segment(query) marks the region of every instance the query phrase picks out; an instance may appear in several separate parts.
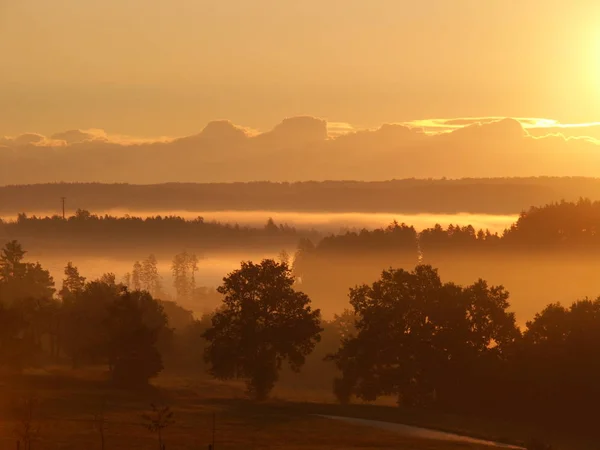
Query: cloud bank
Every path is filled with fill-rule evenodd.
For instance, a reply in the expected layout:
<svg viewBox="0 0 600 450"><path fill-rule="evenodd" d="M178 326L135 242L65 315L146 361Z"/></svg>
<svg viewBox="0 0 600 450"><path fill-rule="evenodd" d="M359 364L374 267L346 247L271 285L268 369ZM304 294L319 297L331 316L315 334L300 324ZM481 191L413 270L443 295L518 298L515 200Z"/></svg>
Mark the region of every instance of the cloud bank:
<svg viewBox="0 0 600 450"><path fill-rule="evenodd" d="M515 119L494 117L421 120L397 124L386 124L377 129L356 129L346 123L332 123L310 116L287 118L271 130L260 132L235 125L228 121L212 121L199 134L178 138L142 139L125 136L112 136L101 130L72 130L47 136L31 133L13 137L0 138L0 184L24 184L61 181L70 182L98 181L103 182L153 183L175 181L194 182L254 181L258 180L285 181L348 179L367 180L410 178L529 176L600 176L600 123L567 125L548 119L519 118Z"/></svg>

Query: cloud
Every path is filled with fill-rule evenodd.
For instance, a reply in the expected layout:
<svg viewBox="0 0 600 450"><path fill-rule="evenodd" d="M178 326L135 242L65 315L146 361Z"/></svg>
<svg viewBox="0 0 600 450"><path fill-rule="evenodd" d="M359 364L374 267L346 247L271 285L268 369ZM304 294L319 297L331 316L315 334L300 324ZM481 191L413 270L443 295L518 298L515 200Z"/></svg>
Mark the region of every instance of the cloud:
<svg viewBox="0 0 600 450"><path fill-rule="evenodd" d="M287 118L275 126L271 131L256 136L254 137L262 143L266 142L271 145L283 146L284 147L318 143L322 142L328 139L327 121L309 116L299 116L297 117Z"/></svg>
<svg viewBox="0 0 600 450"><path fill-rule="evenodd" d="M261 133L224 121L212 121L198 133L187 137L146 139L111 135L101 130L72 130L47 137L31 133L11 138L0 138L0 184L17 184L62 181L79 182L89 181L110 182L153 183L175 181L203 182L268 180L279 181L340 179L370 180L415 177L420 178L518 176L597 176L600 165L600 124L563 124L547 119L525 118L477 118L431 119L384 125L374 129L357 129L348 124L332 123L310 116L286 118L271 130Z"/></svg>
<svg viewBox="0 0 600 450"><path fill-rule="evenodd" d="M502 143L503 146L508 142L521 140L529 135L523 126L518 120L508 118L499 120L486 122L478 122L459 128L448 134L433 137L433 139L446 139L451 140L460 144L471 144L480 142L486 145Z"/></svg>
<svg viewBox="0 0 600 450"><path fill-rule="evenodd" d="M330 138L335 138L335 137L355 131L355 128L351 124L342 122L327 122L327 131Z"/></svg>
<svg viewBox="0 0 600 450"><path fill-rule="evenodd" d="M79 130L69 130L69 131L58 133L53 134L49 139L56 141L64 141L68 145L74 144L97 139L102 140L106 140L107 138L106 133L102 130L91 130L87 131Z"/></svg>
<svg viewBox="0 0 600 450"><path fill-rule="evenodd" d="M544 136L552 134L561 134L567 137L590 137L600 140L600 122L569 124L564 124L552 119L538 118L514 118L514 120L520 123L527 132L533 136ZM489 117L437 119L428 119L405 122L404 124L408 126L422 128L426 133L431 134L448 133L468 126L485 124L502 121L504 117L491 116Z"/></svg>
<svg viewBox="0 0 600 450"><path fill-rule="evenodd" d="M256 134L254 131L246 128L237 126L231 122L226 120L219 121L214 121L209 123L203 130L201 134L205 138L218 140L222 138L237 140L243 140Z"/></svg>
<svg viewBox="0 0 600 450"><path fill-rule="evenodd" d="M45 136L39 134L33 133L27 133L14 137L8 137L0 138L0 143L1 143L7 146L14 146L18 147L30 145L35 145L40 144L46 140Z"/></svg>

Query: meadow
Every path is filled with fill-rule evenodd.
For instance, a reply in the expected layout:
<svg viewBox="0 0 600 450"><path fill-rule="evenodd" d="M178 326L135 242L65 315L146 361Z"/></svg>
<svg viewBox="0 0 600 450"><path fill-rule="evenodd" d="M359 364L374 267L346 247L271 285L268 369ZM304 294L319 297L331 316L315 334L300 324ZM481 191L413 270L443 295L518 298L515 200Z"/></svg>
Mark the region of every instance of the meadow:
<svg viewBox="0 0 600 450"><path fill-rule="evenodd" d="M292 389L285 383L277 387L271 399L260 404L246 398L243 385L236 382L220 382L199 374L186 376L164 373L151 385L134 390L116 389L106 382L103 368L77 369L55 366L41 370L30 370L18 377L4 376L1 384L4 392L0 408L0 449L16 449L17 434L22 431L26 421L15 407L22 400L35 399L30 429L34 432L31 449L55 450L86 449L153 449L159 447L156 435L145 429L142 415L149 410L151 404L170 406L175 422L162 432L166 449L206 449L214 441L214 449L337 449L482 450L489 447L470 444L445 442L410 438L382 429L352 425L316 416L336 415L416 425L487 439L498 439L513 443L525 440L540 430L524 426L520 427L482 418L467 418L430 411L408 410L383 404L338 405L323 393ZM558 448L580 450L595 448L584 442L576 442L557 434L552 441L564 445ZM104 447L101 436L100 429L104 429Z"/></svg>

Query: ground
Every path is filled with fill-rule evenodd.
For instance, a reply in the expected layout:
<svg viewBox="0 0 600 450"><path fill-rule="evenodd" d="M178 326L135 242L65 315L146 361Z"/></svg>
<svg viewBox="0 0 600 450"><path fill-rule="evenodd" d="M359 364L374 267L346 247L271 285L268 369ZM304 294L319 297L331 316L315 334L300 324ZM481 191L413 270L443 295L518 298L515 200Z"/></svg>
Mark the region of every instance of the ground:
<svg viewBox="0 0 600 450"><path fill-rule="evenodd" d="M56 368L3 379L4 400L0 406L0 449L16 449L16 431L24 427L14 410L14 404L22 399L35 398L39 402L34 411L33 428L37 433L31 450L102 449L100 434L94 424L94 415L104 409L106 419L105 450L157 449L157 437L142 426L141 415L149 409L151 403L170 406L174 413L175 423L163 432L167 450L207 449L213 434L213 416L215 420L215 450L235 449L326 450L357 448L363 449L448 450L477 450L485 447L407 439L388 431L352 425L317 417L312 414L329 414L419 424L468 433L487 438L512 437L509 433L518 434L515 429L505 429L497 423L494 428L472 420L468 422L441 416L409 414L392 407L364 405L344 406L311 399L299 391L290 392L283 389L275 392L275 398L262 404L257 404L245 398L242 384L225 383L201 377L163 375L149 387L136 390L119 390L108 385L101 370L88 369L75 372L64 368Z"/></svg>

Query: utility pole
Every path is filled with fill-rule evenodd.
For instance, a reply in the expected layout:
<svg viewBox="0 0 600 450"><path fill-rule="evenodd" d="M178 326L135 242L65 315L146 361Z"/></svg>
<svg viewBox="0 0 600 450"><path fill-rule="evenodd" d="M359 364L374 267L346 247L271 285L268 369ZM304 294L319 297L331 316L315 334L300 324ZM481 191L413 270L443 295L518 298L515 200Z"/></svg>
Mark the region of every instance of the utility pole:
<svg viewBox="0 0 600 450"><path fill-rule="evenodd" d="M65 203L66 197L62 196L64 197L61 197L62 203L62 217L64 221L65 219Z"/></svg>

